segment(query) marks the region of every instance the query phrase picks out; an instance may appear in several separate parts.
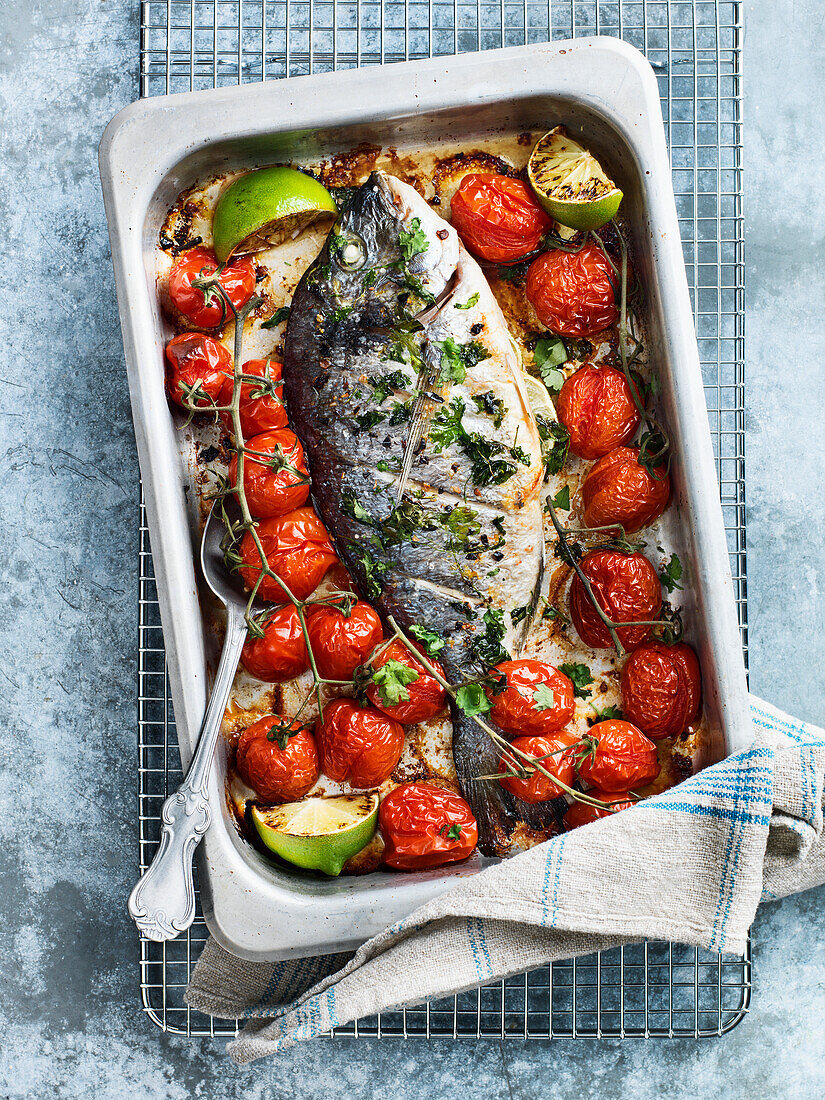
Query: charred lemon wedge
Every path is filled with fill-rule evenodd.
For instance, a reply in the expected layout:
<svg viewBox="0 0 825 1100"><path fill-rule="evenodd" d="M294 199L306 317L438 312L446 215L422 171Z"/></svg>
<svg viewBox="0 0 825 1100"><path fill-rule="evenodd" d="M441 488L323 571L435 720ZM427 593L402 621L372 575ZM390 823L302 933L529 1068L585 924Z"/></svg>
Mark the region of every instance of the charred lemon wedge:
<svg viewBox="0 0 825 1100"><path fill-rule="evenodd" d="M576 230L596 230L614 217L624 195L606 174L597 160L582 146L567 135L563 127L557 127L540 138L533 149L528 164L528 175L531 185L544 209L561 225Z"/></svg>
<svg viewBox="0 0 825 1100"><path fill-rule="evenodd" d="M250 172L233 181L220 195L213 218L213 247L218 261L223 264L232 256L262 251L294 236L314 222L321 220L333 221L337 216L337 207L329 191L313 177L290 167L276 166Z"/></svg>
<svg viewBox="0 0 825 1100"><path fill-rule="evenodd" d="M330 876L339 876L346 861L363 849L371 840L377 828L379 795L370 793L335 796L313 796L298 802L275 806L251 806L251 815L256 829L265 846L286 861L303 868L321 871Z"/></svg>

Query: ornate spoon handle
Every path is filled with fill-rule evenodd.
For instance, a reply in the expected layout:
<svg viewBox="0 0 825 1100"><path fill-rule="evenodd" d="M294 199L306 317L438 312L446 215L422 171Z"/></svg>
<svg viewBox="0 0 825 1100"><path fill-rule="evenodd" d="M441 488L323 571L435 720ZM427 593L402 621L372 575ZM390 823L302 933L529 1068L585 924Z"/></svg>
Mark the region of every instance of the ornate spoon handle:
<svg viewBox="0 0 825 1100"><path fill-rule="evenodd" d="M150 866L133 889L128 902L129 913L144 936L155 941L170 940L186 930L194 919L195 901L192 861L194 851L210 824L208 781L219 731L246 634L243 612L229 606L226 636L214 684L196 749L184 782L178 790L167 798L162 808L162 827L160 843Z"/></svg>

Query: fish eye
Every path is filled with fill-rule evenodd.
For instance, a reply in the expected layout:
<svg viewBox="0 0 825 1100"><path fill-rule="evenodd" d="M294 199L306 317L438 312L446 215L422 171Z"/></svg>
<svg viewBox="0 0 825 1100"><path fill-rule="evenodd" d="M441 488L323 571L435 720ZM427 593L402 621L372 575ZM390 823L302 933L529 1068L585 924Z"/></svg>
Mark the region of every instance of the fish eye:
<svg viewBox="0 0 825 1100"><path fill-rule="evenodd" d="M344 234L344 243L339 247L336 258L340 267L347 271L356 271L363 267L367 259L365 242L357 235L352 233Z"/></svg>

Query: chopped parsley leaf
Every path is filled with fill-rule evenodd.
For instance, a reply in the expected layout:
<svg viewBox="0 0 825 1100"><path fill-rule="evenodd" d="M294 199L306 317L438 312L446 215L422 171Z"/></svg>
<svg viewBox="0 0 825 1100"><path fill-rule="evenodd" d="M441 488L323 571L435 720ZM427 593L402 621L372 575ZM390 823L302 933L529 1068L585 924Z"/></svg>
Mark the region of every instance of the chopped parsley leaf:
<svg viewBox="0 0 825 1100"><path fill-rule="evenodd" d="M575 696L584 699L589 697L592 693L589 687L594 681L590 670L588 666L582 663L566 663L558 666L560 671L566 675L573 683Z"/></svg>

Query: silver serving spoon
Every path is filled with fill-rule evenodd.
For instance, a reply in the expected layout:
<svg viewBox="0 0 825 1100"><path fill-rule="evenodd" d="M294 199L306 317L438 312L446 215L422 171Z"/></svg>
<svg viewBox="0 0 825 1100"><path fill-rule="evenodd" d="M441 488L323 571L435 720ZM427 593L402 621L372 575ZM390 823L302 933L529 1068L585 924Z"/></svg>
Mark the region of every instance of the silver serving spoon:
<svg viewBox="0 0 825 1100"><path fill-rule="evenodd" d="M128 902L129 913L144 936L157 942L173 939L188 928L194 919L195 899L192 862L194 851L209 826L211 814L207 789L217 739L247 631L244 615L248 597L244 592L241 578L231 575L225 565L221 544L226 532L219 501L215 502L209 516L202 537L200 558L203 575L211 590L227 608L227 627L222 653L195 752L183 784L164 802L161 815L162 827L160 842L152 863L133 889ZM240 514L234 501L228 498L224 505L231 520L235 520L234 509Z"/></svg>

